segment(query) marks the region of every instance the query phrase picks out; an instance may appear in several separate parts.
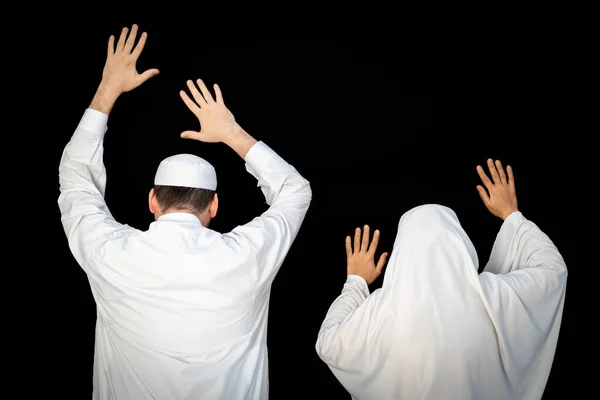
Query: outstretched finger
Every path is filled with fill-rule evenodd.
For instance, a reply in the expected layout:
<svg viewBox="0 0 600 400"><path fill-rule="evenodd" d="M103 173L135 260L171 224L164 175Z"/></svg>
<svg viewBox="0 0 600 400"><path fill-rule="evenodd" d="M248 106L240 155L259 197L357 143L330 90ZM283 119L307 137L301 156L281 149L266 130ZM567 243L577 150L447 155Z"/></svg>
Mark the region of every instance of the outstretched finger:
<svg viewBox="0 0 600 400"><path fill-rule="evenodd" d="M194 99L200 107L207 104L206 101L202 95L198 90L193 81L189 80L188 79L187 84L187 85Z"/></svg>
<svg viewBox="0 0 600 400"><path fill-rule="evenodd" d="M210 92L204 83L203 80L199 79L197 80L198 86L199 86L204 98L208 104L209 103L214 102L214 100Z"/></svg>
<svg viewBox="0 0 600 400"><path fill-rule="evenodd" d="M360 249L360 244L361 230L360 228L356 228L354 238L354 252L358 252Z"/></svg>
<svg viewBox="0 0 600 400"><path fill-rule="evenodd" d="M201 111L200 107L189 97L185 91L181 90L180 95L182 99L187 106L190 111L196 115L197 115L197 113Z"/></svg>
<svg viewBox="0 0 600 400"><path fill-rule="evenodd" d="M201 132L188 130L189 131L185 131L180 134L180 137L186 139L191 139L200 140L200 133Z"/></svg>
<svg viewBox="0 0 600 400"><path fill-rule="evenodd" d="M376 266L376 269L379 273L382 270L388 258L389 254L390 253L384 252L380 257Z"/></svg>
<svg viewBox="0 0 600 400"><path fill-rule="evenodd" d="M114 43L115 39L114 35L110 35L108 42L107 49L107 56L112 56L114 53Z"/></svg>
<svg viewBox="0 0 600 400"><path fill-rule="evenodd" d="M132 53L131 53L133 57L137 60L138 59L144 47L147 40L147 36L148 36L146 32L143 32L141 35L139 40Z"/></svg>
<svg viewBox="0 0 600 400"><path fill-rule="evenodd" d="M489 195L488 194L484 188L480 185L477 185L477 190L485 206L488 207L490 203Z"/></svg>
<svg viewBox="0 0 600 400"><path fill-rule="evenodd" d="M509 165L507 166L508 182L509 186L513 189L514 189L514 179L513 170L511 166Z"/></svg>
<svg viewBox="0 0 600 400"><path fill-rule="evenodd" d="M123 50L125 44L126 36L127 38L128 28L126 27L125 26L122 30L121 34L117 43L116 50L115 52L119 52Z"/></svg>
<svg viewBox="0 0 600 400"><path fill-rule="evenodd" d="M137 34L138 26L134 24L131 29L130 33L126 41L124 46L124 50L126 53L130 53L134 45Z"/></svg>
<svg viewBox="0 0 600 400"><path fill-rule="evenodd" d="M491 158L487 160L488 166L488 168L490 172L494 184L498 183L500 179L499 178L498 173L494 164L493 160Z"/></svg>
<svg viewBox="0 0 600 400"><path fill-rule="evenodd" d="M224 105L224 102L222 94L219 86L217 85L219 84L215 84L213 85L216 97L216 102Z"/></svg>
<svg viewBox="0 0 600 400"><path fill-rule="evenodd" d="M361 250L366 252L368 250L370 235L370 228L368 225L364 225L363 232L361 248Z"/></svg>
<svg viewBox="0 0 600 400"><path fill-rule="evenodd" d="M377 248L379 240L380 235L380 231L379 230L375 230L373 236L370 246L368 250L368 251L370 254L374 254Z"/></svg>
<svg viewBox="0 0 600 400"><path fill-rule="evenodd" d="M486 188L491 189L493 186L493 184L487 176L485 172L482 167L478 165L476 169L480 178L482 181Z"/></svg>
<svg viewBox="0 0 600 400"><path fill-rule="evenodd" d="M141 74L139 76L140 82L142 83L154 76L158 75L159 71L160 70L153 68L155 69L151 69L147 70Z"/></svg>
<svg viewBox="0 0 600 400"><path fill-rule="evenodd" d="M496 169L497 169L500 180L503 184L506 184L507 182L506 176L504 170L504 169L500 160L496 160Z"/></svg>
<svg viewBox="0 0 600 400"><path fill-rule="evenodd" d="M352 248L351 241L351 237L348 235L345 240L345 244L346 252L347 257L350 257L352 254Z"/></svg>

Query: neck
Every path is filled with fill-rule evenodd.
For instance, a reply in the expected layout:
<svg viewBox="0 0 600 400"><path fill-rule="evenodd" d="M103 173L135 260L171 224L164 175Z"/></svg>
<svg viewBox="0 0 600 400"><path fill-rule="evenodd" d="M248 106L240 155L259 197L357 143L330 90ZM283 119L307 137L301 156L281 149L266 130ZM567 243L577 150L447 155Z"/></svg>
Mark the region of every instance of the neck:
<svg viewBox="0 0 600 400"><path fill-rule="evenodd" d="M189 210L185 209L169 209L164 212L158 211L155 214L155 220L158 220L161 216L173 213L185 213L190 214L196 216L204 227L208 227L211 219L208 212L199 213L195 213Z"/></svg>

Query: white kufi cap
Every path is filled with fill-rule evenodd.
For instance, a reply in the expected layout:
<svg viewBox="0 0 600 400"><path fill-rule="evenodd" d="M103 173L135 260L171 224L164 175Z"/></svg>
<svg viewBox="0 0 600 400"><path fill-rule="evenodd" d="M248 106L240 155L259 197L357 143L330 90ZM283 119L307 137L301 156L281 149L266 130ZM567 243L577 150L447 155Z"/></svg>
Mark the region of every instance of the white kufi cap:
<svg viewBox="0 0 600 400"><path fill-rule="evenodd" d="M207 161L197 156L189 154L178 154L167 158L162 161L159 166L156 173L154 183L156 185L171 186L175 186L216 190L217 184L216 173L214 167Z"/></svg>

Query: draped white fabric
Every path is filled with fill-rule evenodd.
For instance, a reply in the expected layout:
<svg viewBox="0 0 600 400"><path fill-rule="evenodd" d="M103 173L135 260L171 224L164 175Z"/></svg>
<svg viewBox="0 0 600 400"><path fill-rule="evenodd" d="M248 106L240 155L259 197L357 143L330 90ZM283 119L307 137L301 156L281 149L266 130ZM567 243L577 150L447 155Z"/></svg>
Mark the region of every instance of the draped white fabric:
<svg viewBox="0 0 600 400"><path fill-rule="evenodd" d="M370 294L366 282L359 276L348 276L341 295L332 304L319 332L316 347L318 354L353 398L359 400L424 399L491 400L540 399L548 378L556 348L566 290L567 270L564 260L550 238L520 212L514 212L503 222L484 271L478 275L478 258L474 247L451 209L437 205L423 205L415 208L402 215L381 288Z"/></svg>

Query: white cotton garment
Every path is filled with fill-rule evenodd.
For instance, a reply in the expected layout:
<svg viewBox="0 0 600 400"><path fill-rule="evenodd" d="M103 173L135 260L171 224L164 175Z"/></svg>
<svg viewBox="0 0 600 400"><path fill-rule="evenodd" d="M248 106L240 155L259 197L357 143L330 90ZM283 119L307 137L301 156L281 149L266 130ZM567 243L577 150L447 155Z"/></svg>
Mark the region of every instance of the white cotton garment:
<svg viewBox="0 0 600 400"><path fill-rule="evenodd" d="M438 205L423 205L410 210L402 216L381 288L370 294L365 280L358 276L348 276L341 295L332 304L321 327L316 344L317 353L354 400L536 400L541 398L550 372L557 343L565 296L567 272L564 260L550 238L519 212L514 212L503 223L495 241L489 261L482 273L478 275L478 258L474 247L451 209Z"/></svg>
<svg viewBox="0 0 600 400"><path fill-rule="evenodd" d="M246 168L256 179L269 207L260 215L228 232L220 233L203 226L195 215L186 213L167 213L151 223L148 230L140 230L118 222L112 216L104 199L107 176L103 161L103 141L108 115L88 108L64 151L59 167L60 195L58 201L63 225L72 254L87 275L97 309L93 374L93 400L267 400L269 395L267 342L266 337L271 285L297 235L311 201L311 189L308 181L264 143L259 141L248 152L245 158Z"/></svg>
<svg viewBox="0 0 600 400"><path fill-rule="evenodd" d="M160 163L155 176L154 184L156 185L206 189L215 191L217 188L217 181L216 172L213 166L207 161L200 157L190 154L178 154L166 158Z"/></svg>

